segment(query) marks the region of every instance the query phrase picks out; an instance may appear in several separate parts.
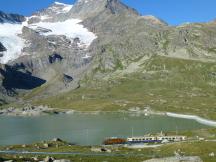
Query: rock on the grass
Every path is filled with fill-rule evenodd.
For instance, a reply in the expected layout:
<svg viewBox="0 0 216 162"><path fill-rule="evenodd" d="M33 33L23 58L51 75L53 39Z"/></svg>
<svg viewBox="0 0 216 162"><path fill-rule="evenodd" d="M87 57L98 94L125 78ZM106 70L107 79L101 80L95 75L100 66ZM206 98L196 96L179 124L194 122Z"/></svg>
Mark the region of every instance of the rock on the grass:
<svg viewBox="0 0 216 162"><path fill-rule="evenodd" d="M72 162L70 160L62 159L60 160L55 160L52 162Z"/></svg>
<svg viewBox="0 0 216 162"><path fill-rule="evenodd" d="M44 160L44 162L53 162L54 160L54 158L47 156Z"/></svg>
<svg viewBox="0 0 216 162"><path fill-rule="evenodd" d="M156 159L152 159L144 161L145 162L183 162L181 161L188 162L203 162L201 158L197 156L190 156L188 157L172 157L164 158Z"/></svg>
<svg viewBox="0 0 216 162"><path fill-rule="evenodd" d="M31 158L35 161L39 161L38 158L39 157L33 157Z"/></svg>
<svg viewBox="0 0 216 162"><path fill-rule="evenodd" d="M47 143L46 142L43 146L46 148L49 148L49 144Z"/></svg>
<svg viewBox="0 0 216 162"><path fill-rule="evenodd" d="M52 141L55 142L61 142L64 141L59 138L53 138Z"/></svg>
<svg viewBox="0 0 216 162"><path fill-rule="evenodd" d="M215 153L213 152L211 153L209 153L210 158L211 157L215 157Z"/></svg>

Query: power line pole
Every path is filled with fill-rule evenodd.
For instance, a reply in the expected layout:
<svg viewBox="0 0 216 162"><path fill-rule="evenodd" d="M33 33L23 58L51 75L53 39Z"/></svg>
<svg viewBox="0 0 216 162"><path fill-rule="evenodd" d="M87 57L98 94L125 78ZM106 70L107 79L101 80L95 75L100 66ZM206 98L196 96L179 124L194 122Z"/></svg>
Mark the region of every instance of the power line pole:
<svg viewBox="0 0 216 162"><path fill-rule="evenodd" d="M86 129L86 145L90 144L88 143L89 139L89 131L90 130Z"/></svg>
<svg viewBox="0 0 216 162"><path fill-rule="evenodd" d="M176 126L176 135L178 135L178 126Z"/></svg>

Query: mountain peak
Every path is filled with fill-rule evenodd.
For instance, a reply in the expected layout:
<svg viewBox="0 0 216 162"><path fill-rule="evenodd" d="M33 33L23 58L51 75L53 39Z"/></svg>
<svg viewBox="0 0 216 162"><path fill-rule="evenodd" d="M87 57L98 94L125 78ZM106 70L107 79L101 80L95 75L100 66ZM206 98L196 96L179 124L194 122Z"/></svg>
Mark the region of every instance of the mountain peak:
<svg viewBox="0 0 216 162"><path fill-rule="evenodd" d="M70 11L73 6L74 5L62 3L56 1L47 9L54 11L52 12L61 13L65 13Z"/></svg>
<svg viewBox="0 0 216 162"><path fill-rule="evenodd" d="M128 11L134 14L139 15L139 14L136 10L129 7L118 0L107 0L107 3L106 8L110 9L110 10L113 14L117 14L122 13L126 11L128 12Z"/></svg>
<svg viewBox="0 0 216 162"><path fill-rule="evenodd" d="M48 21L52 20L60 15L65 14L66 14L72 9L73 5L62 3L56 1L47 8L42 10L35 13L30 17L29 16L29 21L27 22L31 24L34 23L43 21Z"/></svg>
<svg viewBox="0 0 216 162"><path fill-rule="evenodd" d="M121 14L123 13L128 14L132 14L139 15L137 11L129 7L124 4L119 0L79 0L73 5L75 6L71 9L70 14L73 17L78 18L83 20L87 18L96 16L104 11L110 11L112 15L113 14Z"/></svg>

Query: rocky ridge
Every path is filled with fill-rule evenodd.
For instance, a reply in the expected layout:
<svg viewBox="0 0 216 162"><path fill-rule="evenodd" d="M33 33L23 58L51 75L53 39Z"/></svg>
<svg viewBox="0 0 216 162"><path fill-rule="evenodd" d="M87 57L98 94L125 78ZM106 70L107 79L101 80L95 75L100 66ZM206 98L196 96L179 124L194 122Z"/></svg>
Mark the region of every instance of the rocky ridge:
<svg viewBox="0 0 216 162"><path fill-rule="evenodd" d="M7 14L1 11L0 12L0 23L9 23L7 22L12 23L20 23L24 21L25 21L25 17L21 15L15 14Z"/></svg>

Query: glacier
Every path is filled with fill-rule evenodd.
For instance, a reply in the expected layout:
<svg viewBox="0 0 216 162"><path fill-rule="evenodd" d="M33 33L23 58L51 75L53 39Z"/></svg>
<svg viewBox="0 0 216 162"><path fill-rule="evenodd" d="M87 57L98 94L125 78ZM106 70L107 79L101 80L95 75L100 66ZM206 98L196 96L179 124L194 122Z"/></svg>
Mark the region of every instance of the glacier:
<svg viewBox="0 0 216 162"><path fill-rule="evenodd" d="M5 64L12 60L16 59L21 56L23 47L25 46L25 40L24 40L17 35L22 34L22 30L23 24L19 24L3 23L5 24L0 24L0 41L4 46L7 50L8 51L2 52L3 56L3 57L0 58L0 63Z"/></svg>
<svg viewBox="0 0 216 162"><path fill-rule="evenodd" d="M24 55L27 55L22 52L22 49L28 45L25 40L21 38L23 26L24 27L25 26L31 29L35 30L38 28L42 28L47 29L51 32L43 33L39 33L44 36L57 35L64 35L69 39L73 40L75 38L79 38L80 40L79 47L85 48L87 49L90 45L97 37L93 32L91 32L81 24L82 20L78 19L71 18L64 21L50 22L46 22L45 20L52 18L47 15L40 15L41 19L41 21L37 23L29 24L28 25L28 20L33 17L36 15L34 15L30 17L26 17L26 21L22 23L4 23L0 24L0 41L4 46L7 50L8 51L2 52L0 53L4 55L0 58L0 63L2 64L6 64L10 61L12 61ZM57 2L54 3L57 5L63 6L63 9L60 11L56 9L56 14L69 12L69 10L74 6L72 5L68 5ZM56 8L51 8L54 9Z"/></svg>
<svg viewBox="0 0 216 162"><path fill-rule="evenodd" d="M97 36L82 25L80 24L82 21L83 20L75 19L68 19L68 20L61 22L41 22L30 25L28 27L34 30L35 30L38 28L44 28L49 30L52 32L42 33L41 34L46 36L53 35L64 35L68 38L70 39L79 38L82 44L83 44L87 47L91 44L93 40L97 38Z"/></svg>

